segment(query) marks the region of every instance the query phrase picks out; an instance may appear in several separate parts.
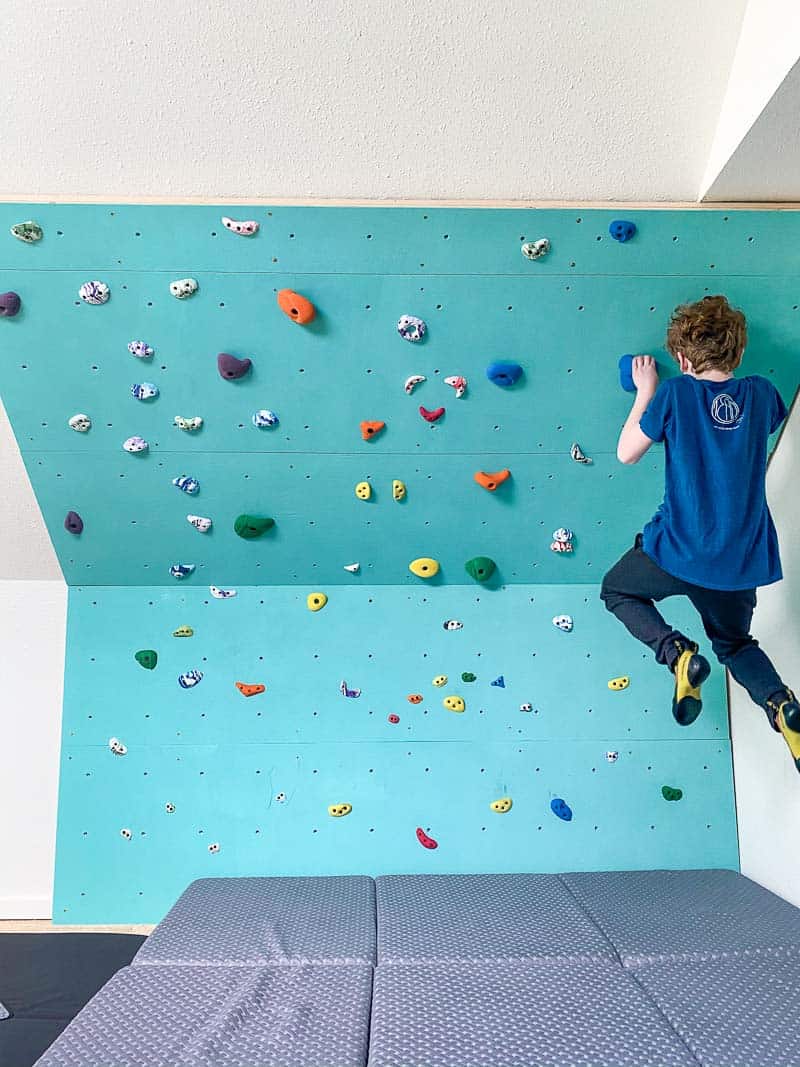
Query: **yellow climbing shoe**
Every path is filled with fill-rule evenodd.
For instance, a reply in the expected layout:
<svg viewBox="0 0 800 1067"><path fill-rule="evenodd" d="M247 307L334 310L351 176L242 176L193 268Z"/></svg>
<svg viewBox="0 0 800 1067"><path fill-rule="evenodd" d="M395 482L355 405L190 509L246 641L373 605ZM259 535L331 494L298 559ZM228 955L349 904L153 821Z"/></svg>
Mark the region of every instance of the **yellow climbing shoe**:
<svg viewBox="0 0 800 1067"><path fill-rule="evenodd" d="M691 725L698 717L702 709L702 703L700 687L710 674L710 665L705 657L697 653L697 645L682 650L674 664L675 686L672 707L673 718L682 726Z"/></svg>
<svg viewBox="0 0 800 1067"><path fill-rule="evenodd" d="M777 731L781 733L785 740L798 771L800 771L800 706L791 690L786 689L775 694L766 702L767 713Z"/></svg>

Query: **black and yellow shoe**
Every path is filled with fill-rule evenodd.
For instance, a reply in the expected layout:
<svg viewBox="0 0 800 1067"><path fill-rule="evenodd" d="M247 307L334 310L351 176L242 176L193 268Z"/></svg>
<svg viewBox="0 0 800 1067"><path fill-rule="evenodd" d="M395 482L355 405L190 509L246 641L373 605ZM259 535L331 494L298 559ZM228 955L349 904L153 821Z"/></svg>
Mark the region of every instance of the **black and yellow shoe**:
<svg viewBox="0 0 800 1067"><path fill-rule="evenodd" d="M800 706L791 690L786 689L777 693L767 700L766 705L767 713L773 723L776 730L781 733L789 749L796 768L800 772Z"/></svg>
<svg viewBox="0 0 800 1067"><path fill-rule="evenodd" d="M696 644L689 647L681 646L681 651L673 666L673 672L675 676L675 688L672 706L672 715L681 726L691 725L698 717L702 709L702 703L700 687L710 674L710 665L707 659L698 653Z"/></svg>

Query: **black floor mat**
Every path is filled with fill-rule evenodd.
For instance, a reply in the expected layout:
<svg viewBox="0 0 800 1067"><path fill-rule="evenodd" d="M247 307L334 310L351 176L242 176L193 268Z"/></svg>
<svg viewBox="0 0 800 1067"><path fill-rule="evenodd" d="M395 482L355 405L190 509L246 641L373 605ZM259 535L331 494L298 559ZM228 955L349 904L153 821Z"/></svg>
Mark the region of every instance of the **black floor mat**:
<svg viewBox="0 0 800 1067"><path fill-rule="evenodd" d="M0 1067L31 1067L78 1012L118 969L128 964L144 940L143 936L87 933L23 934L0 934L0 1001L11 1014L10 1018L0 1020Z"/></svg>

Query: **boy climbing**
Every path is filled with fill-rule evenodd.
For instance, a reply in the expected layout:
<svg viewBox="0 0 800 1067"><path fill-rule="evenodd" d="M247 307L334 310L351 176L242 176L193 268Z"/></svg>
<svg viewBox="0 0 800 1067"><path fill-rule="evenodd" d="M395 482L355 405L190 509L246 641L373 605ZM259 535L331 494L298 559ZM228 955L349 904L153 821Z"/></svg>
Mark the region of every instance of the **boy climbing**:
<svg viewBox="0 0 800 1067"><path fill-rule="evenodd" d="M677 594L688 597L698 612L715 655L765 712L773 729L781 733L800 772L800 706L750 632L757 587L782 579L777 536L766 501L765 481L768 438L786 418L788 412L776 388L764 376L733 377L741 362L747 340L745 316L722 296L708 296L695 303L678 306L671 317L666 344L682 373L661 383L652 356L635 356L631 372L637 395L618 442L617 456L625 464L638 463L654 442L665 442L665 498L633 546L603 578L601 597L607 607L675 676L672 713L680 725L690 725L702 711L701 688L711 667L694 642L666 622L653 603Z"/></svg>

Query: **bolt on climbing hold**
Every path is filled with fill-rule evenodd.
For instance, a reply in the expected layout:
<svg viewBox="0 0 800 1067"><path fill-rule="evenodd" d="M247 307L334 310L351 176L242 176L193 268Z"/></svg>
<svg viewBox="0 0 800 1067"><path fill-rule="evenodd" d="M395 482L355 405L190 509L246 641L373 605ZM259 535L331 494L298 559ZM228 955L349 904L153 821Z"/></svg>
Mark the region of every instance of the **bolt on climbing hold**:
<svg viewBox="0 0 800 1067"><path fill-rule="evenodd" d="M257 233L261 225L256 220L248 220L240 221L223 215L220 220L225 228L239 235L246 236L251 236Z"/></svg>
<svg viewBox="0 0 800 1067"><path fill-rule="evenodd" d="M166 814L171 814L175 813L176 808L175 804L170 802L166 802L164 808Z"/></svg>
<svg viewBox="0 0 800 1067"><path fill-rule="evenodd" d="M638 229L634 222L626 220L614 220L609 225L608 232L613 239L621 243L625 243L633 237Z"/></svg>
<svg viewBox="0 0 800 1067"><path fill-rule="evenodd" d="M465 564L465 570L474 580L482 582L488 580L492 575L496 569L496 565L493 560L487 557L479 556L469 560Z"/></svg>
<svg viewBox="0 0 800 1067"><path fill-rule="evenodd" d="M573 546L572 542L553 541L550 545L550 550L556 553L569 553L573 552Z"/></svg>
<svg viewBox="0 0 800 1067"><path fill-rule="evenodd" d="M358 499L363 500L370 500L372 491L368 481L361 481L355 487L355 494Z"/></svg>
<svg viewBox="0 0 800 1067"><path fill-rule="evenodd" d="M531 702L525 702L519 705L521 706L519 708L520 712L528 713L533 711L533 706Z"/></svg>
<svg viewBox="0 0 800 1067"><path fill-rule="evenodd" d="M559 528L554 531L552 536L555 541L564 542L570 541L574 539L573 531L567 528Z"/></svg>
<svg viewBox="0 0 800 1067"><path fill-rule="evenodd" d="M235 686L244 697L250 697L264 693L266 689L265 685L257 683L250 684L237 681L235 682Z"/></svg>
<svg viewBox="0 0 800 1067"><path fill-rule="evenodd" d="M194 631L193 628L187 625L183 625L172 631L172 636L177 638L190 637L194 635Z"/></svg>
<svg viewBox="0 0 800 1067"><path fill-rule="evenodd" d="M125 451L134 454L146 452L149 448L148 442L140 436L136 435L124 440L122 447Z"/></svg>
<svg viewBox="0 0 800 1067"><path fill-rule="evenodd" d="M236 380L240 379L248 373L252 366L252 361L247 357L240 359L231 354L222 352L218 354L217 359L218 373L226 380Z"/></svg>
<svg viewBox="0 0 800 1067"><path fill-rule="evenodd" d="M192 688L198 684L203 679L203 673L198 670L194 669L183 673L178 676L178 683L181 688L187 689Z"/></svg>
<svg viewBox="0 0 800 1067"><path fill-rule="evenodd" d="M571 446L570 453L571 458L575 461L582 464L590 464L594 461L585 455L585 454L578 443L574 442Z"/></svg>
<svg viewBox="0 0 800 1067"><path fill-rule="evenodd" d="M407 395L411 395L417 385L427 380L426 376L422 375L411 375L405 381L404 386L404 390Z"/></svg>
<svg viewBox="0 0 800 1067"><path fill-rule="evenodd" d="M392 483L392 489L393 499L398 502L404 499L406 495L406 486L402 481L395 479Z"/></svg>
<svg viewBox="0 0 800 1067"><path fill-rule="evenodd" d="M338 804L333 804L328 806L328 814L333 817L337 818L346 816L352 812L352 805L348 803L342 803Z"/></svg>
<svg viewBox="0 0 800 1067"><path fill-rule="evenodd" d="M133 835L131 829L127 828L122 828L120 831L120 835L123 839L127 841L131 841Z"/></svg>
<svg viewBox="0 0 800 1067"><path fill-rule="evenodd" d="M217 854L220 850L220 843L216 842L208 845L208 852L212 854Z"/></svg>
<svg viewBox="0 0 800 1067"><path fill-rule="evenodd" d="M292 321L302 325L310 323L315 317L316 311L313 303L301 295L289 289L282 289L277 294L277 301L280 308Z"/></svg>
<svg viewBox="0 0 800 1067"><path fill-rule="evenodd" d="M619 752L615 750L610 750L605 753L605 758L607 762L612 763L616 762L619 757Z"/></svg>
<svg viewBox="0 0 800 1067"><path fill-rule="evenodd" d="M438 675L432 679L432 685L436 687L440 688L447 684L448 679L448 675Z"/></svg>
<svg viewBox="0 0 800 1067"><path fill-rule="evenodd" d="M183 492L192 495L196 494L199 490L200 484L196 478L183 474L172 479L172 484Z"/></svg>
<svg viewBox="0 0 800 1067"><path fill-rule="evenodd" d="M509 469L505 469L495 472L485 472L481 471L475 472L474 477L475 482L488 491L493 492L503 483L511 477L511 473Z"/></svg>
<svg viewBox="0 0 800 1067"><path fill-rule="evenodd" d="M362 421L360 424L361 435L363 440L368 441L377 436L381 431L385 429L385 421Z"/></svg>
<svg viewBox="0 0 800 1067"><path fill-rule="evenodd" d="M128 343L128 350L130 354L138 358L149 358L153 356L155 350L147 342L140 340L135 340Z"/></svg>
<svg viewBox="0 0 800 1067"><path fill-rule="evenodd" d="M456 399L460 399L466 391L467 387L467 380L464 376L456 375L454 376L449 376L444 379L444 384L453 387L455 390Z"/></svg>
<svg viewBox="0 0 800 1067"><path fill-rule="evenodd" d="M571 632L573 628L573 620L571 616L567 615L556 615L552 621L554 626L565 632Z"/></svg>
<svg viewBox="0 0 800 1067"><path fill-rule="evenodd" d="M111 737L108 742L108 748L114 755L123 756L127 754L127 748L117 737Z"/></svg>
<svg viewBox="0 0 800 1067"><path fill-rule="evenodd" d="M177 299L185 299L193 295L198 289L198 283L196 279L190 278L185 278L172 281L169 286L170 293Z"/></svg>
<svg viewBox="0 0 800 1067"><path fill-rule="evenodd" d="M309 611L317 612L324 608L328 601L327 595L322 592L313 592L308 595L307 600L307 606Z"/></svg>
<svg viewBox="0 0 800 1067"><path fill-rule="evenodd" d="M416 576L425 579L433 578L439 571L439 563L435 559L424 557L413 560L409 565L409 570Z"/></svg>
<svg viewBox="0 0 800 1067"><path fill-rule="evenodd" d="M342 680L340 684L340 691L346 698L358 698L361 694L361 689L357 688L352 689L347 686L346 681Z"/></svg>
<svg viewBox="0 0 800 1067"><path fill-rule="evenodd" d="M197 530L204 533L209 531L212 525L212 518L188 514L186 517L187 521Z"/></svg>
<svg viewBox="0 0 800 1067"><path fill-rule="evenodd" d="M345 565L343 567L346 571L352 574L357 574L360 570L360 563L356 562L351 564Z"/></svg>
<svg viewBox="0 0 800 1067"><path fill-rule="evenodd" d="M69 511L66 516L64 522L64 528L69 532L75 535L79 535L83 532L84 524L80 515L74 511Z"/></svg>
<svg viewBox="0 0 800 1067"><path fill-rule="evenodd" d="M423 831L422 828L417 828L416 833L417 839L424 848L431 850L438 848L438 842Z"/></svg>
<svg viewBox="0 0 800 1067"><path fill-rule="evenodd" d="M234 525L234 529L237 535L244 539L256 539L275 526L275 520L271 517L246 514L241 514L235 520Z"/></svg>
<svg viewBox="0 0 800 1067"><path fill-rule="evenodd" d="M426 409L424 406L419 406L419 414L429 423L433 423L439 420L445 413L445 408L441 407L431 410Z"/></svg>
<svg viewBox="0 0 800 1067"><path fill-rule="evenodd" d="M175 426L186 432L193 432L199 430L203 424L203 418L198 416L194 417L184 417L176 415L173 420Z"/></svg>
<svg viewBox="0 0 800 1067"><path fill-rule="evenodd" d="M502 797L488 804L491 810L496 813L504 814L511 810L513 803L512 798L508 797Z"/></svg>
<svg viewBox="0 0 800 1067"><path fill-rule="evenodd" d="M463 628L463 624L461 621L454 619L450 619L443 622L443 628L447 631L454 631L459 630Z"/></svg>
<svg viewBox="0 0 800 1067"><path fill-rule="evenodd" d="M629 353L621 356L618 362L620 385L623 390L627 392L636 392L636 387L633 380L632 367L634 355Z"/></svg>
<svg viewBox="0 0 800 1067"><path fill-rule="evenodd" d="M36 222L31 220L24 222L12 225L9 232L16 238L25 243L35 243L42 239L43 235L42 227Z"/></svg>
<svg viewBox="0 0 800 1067"><path fill-rule="evenodd" d="M450 695L444 698L443 703L444 708L447 710L458 713L463 713L465 710L465 702L462 697L455 695Z"/></svg>
<svg viewBox="0 0 800 1067"><path fill-rule="evenodd" d="M551 810L556 816L564 821L571 821L573 814L571 809L567 803L561 798L556 798L551 801L550 806Z"/></svg>
<svg viewBox="0 0 800 1067"><path fill-rule="evenodd" d="M13 317L17 315L21 307L21 299L17 293L10 291L0 295L0 317Z"/></svg>
<svg viewBox="0 0 800 1067"><path fill-rule="evenodd" d="M400 718L396 713L392 713L387 716L387 721L392 724L397 724L400 722Z"/></svg>
<svg viewBox="0 0 800 1067"><path fill-rule="evenodd" d="M145 401L157 398L159 395L159 389L154 383L146 382L136 383L131 386L131 392L133 397L141 401Z"/></svg>
<svg viewBox="0 0 800 1067"><path fill-rule="evenodd" d="M158 659L157 652L151 649L144 649L136 652L134 656L135 660L144 668L148 670L152 670L156 667Z"/></svg>
<svg viewBox="0 0 800 1067"><path fill-rule="evenodd" d="M532 260L536 260L541 258L550 252L550 241L546 238L541 238L534 241L521 244L521 252L525 258Z"/></svg>
<svg viewBox="0 0 800 1067"><path fill-rule="evenodd" d="M628 676L621 676L610 680L607 683L609 689L613 691L620 691L625 689L630 685L630 680Z"/></svg>
<svg viewBox="0 0 800 1067"><path fill-rule="evenodd" d="M90 305L98 305L105 304L108 300L110 296L110 289L108 285L101 281L94 280L83 283L79 289L78 294L81 300Z"/></svg>
<svg viewBox="0 0 800 1067"><path fill-rule="evenodd" d="M284 803L286 800L286 793L281 791L276 794L275 799L276 803Z"/></svg>
<svg viewBox="0 0 800 1067"><path fill-rule="evenodd" d="M678 801L682 799L683 793L681 789L664 785L661 789L662 796L667 801Z"/></svg>
<svg viewBox="0 0 800 1067"><path fill-rule="evenodd" d="M253 426L260 429L273 427L279 424L279 419L276 413L268 409L260 409L253 414L251 419Z"/></svg>
<svg viewBox="0 0 800 1067"><path fill-rule="evenodd" d="M522 375L522 367L517 363L501 361L497 361L490 364L486 370L486 377L494 384L504 388L510 387L517 383Z"/></svg>
<svg viewBox="0 0 800 1067"><path fill-rule="evenodd" d="M176 579L181 580L189 576L195 571L195 564L184 564L176 563L170 567L169 572L172 577Z"/></svg>
<svg viewBox="0 0 800 1067"><path fill-rule="evenodd" d="M505 688L504 676L500 675L489 684L494 687Z"/></svg>
<svg viewBox="0 0 800 1067"><path fill-rule="evenodd" d="M417 317L409 315L402 315L397 323L397 330L401 337L407 341L416 342L421 341L427 332L427 327L425 322L421 319Z"/></svg>
<svg viewBox="0 0 800 1067"><path fill-rule="evenodd" d="M461 680L466 683L476 682L477 676L471 672L463 672L461 675Z"/></svg>
<svg viewBox="0 0 800 1067"><path fill-rule="evenodd" d="M217 599L229 599L237 596L237 590L228 588L221 588L214 585L210 585L209 590L212 596Z"/></svg>
<svg viewBox="0 0 800 1067"><path fill-rule="evenodd" d="M412 704L418 704L422 702L423 698L422 694L409 694L407 697L408 702Z"/></svg>
<svg viewBox="0 0 800 1067"><path fill-rule="evenodd" d="M79 413L72 416L68 421L68 425L74 430L82 433L86 432L90 429L92 424L89 416L83 413Z"/></svg>

